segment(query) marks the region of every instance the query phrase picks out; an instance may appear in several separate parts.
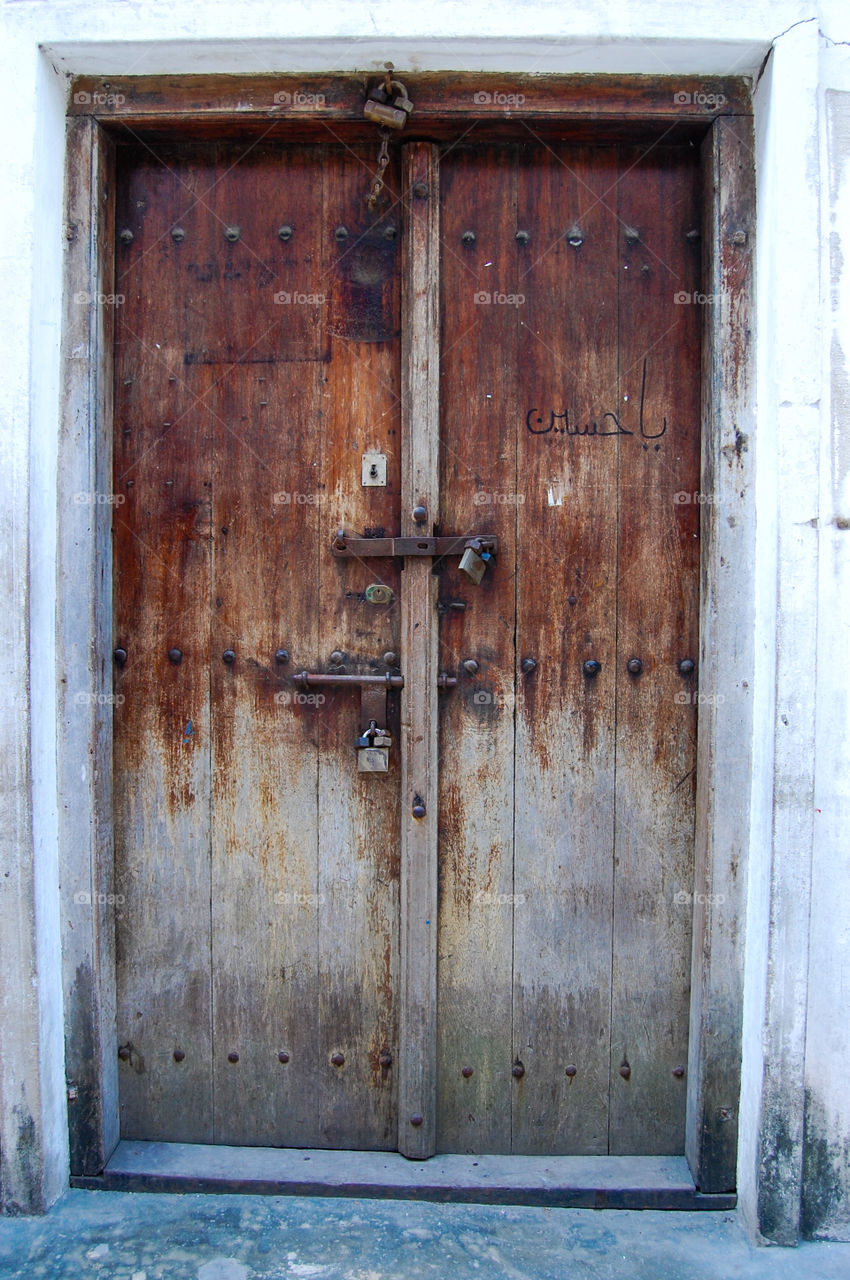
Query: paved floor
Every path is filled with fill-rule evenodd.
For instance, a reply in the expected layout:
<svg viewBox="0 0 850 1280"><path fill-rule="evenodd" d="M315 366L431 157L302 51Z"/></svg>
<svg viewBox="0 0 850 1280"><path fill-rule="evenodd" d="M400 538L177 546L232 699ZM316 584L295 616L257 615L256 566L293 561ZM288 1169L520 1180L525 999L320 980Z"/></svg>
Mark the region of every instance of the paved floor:
<svg viewBox="0 0 850 1280"><path fill-rule="evenodd" d="M756 1248L749 1243L734 1213L678 1213L512 1208L393 1201L215 1195L128 1194L74 1190L45 1217L0 1220L0 1277L29 1280L272 1280L540 1280L849 1280L850 1244L807 1243L794 1250Z"/></svg>

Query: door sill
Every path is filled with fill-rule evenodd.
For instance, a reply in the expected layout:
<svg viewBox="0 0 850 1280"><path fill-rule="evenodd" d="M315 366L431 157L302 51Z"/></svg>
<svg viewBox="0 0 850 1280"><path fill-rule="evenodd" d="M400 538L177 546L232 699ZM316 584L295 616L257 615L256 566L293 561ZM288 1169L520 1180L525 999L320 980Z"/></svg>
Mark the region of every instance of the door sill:
<svg viewBox="0 0 850 1280"><path fill-rule="evenodd" d="M657 1210L727 1210L736 1207L735 1193L703 1194L695 1187L684 1157L437 1155L425 1161L410 1161L397 1153L225 1146L134 1141L121 1140L101 1175L71 1177L71 1185L77 1188L153 1192L229 1193L395 1199L485 1204Z"/></svg>

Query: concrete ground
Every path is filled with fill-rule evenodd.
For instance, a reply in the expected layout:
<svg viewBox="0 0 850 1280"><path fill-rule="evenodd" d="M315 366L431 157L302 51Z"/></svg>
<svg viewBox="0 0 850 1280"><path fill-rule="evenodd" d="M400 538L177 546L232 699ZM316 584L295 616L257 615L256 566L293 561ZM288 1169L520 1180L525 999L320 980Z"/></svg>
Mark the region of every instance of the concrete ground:
<svg viewBox="0 0 850 1280"><path fill-rule="evenodd" d="M704 1280L846 1280L850 1275L850 1244L806 1243L795 1249L758 1248L750 1243L734 1213L606 1211L451 1205L418 1202L227 1195L171 1195L71 1190L46 1217L0 1220L0 1277L27 1280L268 1280L473 1280Z"/></svg>

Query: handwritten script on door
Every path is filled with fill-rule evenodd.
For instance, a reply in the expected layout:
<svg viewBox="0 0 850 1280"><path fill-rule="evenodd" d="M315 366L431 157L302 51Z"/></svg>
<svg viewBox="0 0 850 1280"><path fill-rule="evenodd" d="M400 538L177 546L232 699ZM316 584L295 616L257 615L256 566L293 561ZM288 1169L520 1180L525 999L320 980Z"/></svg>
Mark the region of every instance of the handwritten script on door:
<svg viewBox="0 0 850 1280"><path fill-rule="evenodd" d="M646 359L643 364L637 431L627 429L622 423L618 415L611 411L604 412L599 420L592 420L583 424L570 420L568 409L558 412L553 408L545 411L533 406L526 414L526 425L529 433L536 435L557 435L592 437L636 436L643 439L658 439L667 432L667 419L663 416L661 430L649 431L645 423L644 412L646 388Z"/></svg>

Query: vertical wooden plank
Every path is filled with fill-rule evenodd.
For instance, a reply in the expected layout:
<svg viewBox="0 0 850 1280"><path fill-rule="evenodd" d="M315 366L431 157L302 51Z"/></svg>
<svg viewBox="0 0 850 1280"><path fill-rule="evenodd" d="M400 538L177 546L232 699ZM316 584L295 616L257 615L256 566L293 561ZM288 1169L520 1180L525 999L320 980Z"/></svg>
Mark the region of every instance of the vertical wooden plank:
<svg viewBox="0 0 850 1280"><path fill-rule="evenodd" d="M616 219L610 195L617 178L615 150L554 147L534 152L520 169L518 223L531 231L529 266L520 286L527 299L521 313L518 474L526 500L517 510L517 656L520 666L517 695L515 896L514 967L514 1059L519 1075L514 1077L513 1151L524 1154L599 1154L607 1151L614 775L614 688L617 464L619 451L634 443L619 434L621 415L617 397ZM595 677L583 673L586 660L601 664ZM535 669L522 673L523 659L534 659Z"/></svg>
<svg viewBox="0 0 850 1280"><path fill-rule="evenodd" d="M457 556L440 565L440 666L458 676L459 686L440 697L438 1032L438 1150L506 1153L511 1141L511 1036L513 896L515 528L518 502L526 497L517 475L517 330L523 305L507 299L523 292L520 282L534 250L516 240L516 147L478 147L451 151L441 164L441 330L440 521L445 533L485 532L499 535L499 555L476 588L459 572ZM472 659L480 666L470 675L462 665Z"/></svg>
<svg viewBox="0 0 850 1280"><path fill-rule="evenodd" d="M697 660L698 632L699 425L700 416L699 347L701 316L698 229L697 168L689 151L656 148L648 153L623 151L623 174L619 182L620 388L625 420L634 433L622 450L619 481L615 887L612 998L610 1150L612 1154L670 1154L683 1151L691 944L697 678L679 673L679 662ZM628 671L628 661L643 663L639 674Z"/></svg>
<svg viewBox="0 0 850 1280"><path fill-rule="evenodd" d="M58 752L59 839L62 856L63 980L66 998L66 1072L77 1098L68 1106L71 1174L98 1174L118 1140L118 1086L114 1031L115 1007L114 866L112 807L112 505L90 500L112 492L112 357L115 305L97 305L97 297L113 295L114 147L102 130L88 118L69 121L67 133L66 208L67 245L63 342L63 409L58 462L58 538L57 691L61 746Z"/></svg>
<svg viewBox="0 0 850 1280"><path fill-rule="evenodd" d="M430 558L411 558L406 561L400 592L402 608L401 650L406 682L402 699L401 750L401 915L399 1114L398 1147L409 1158L424 1158L434 1153L436 1141L436 1019L438 770L437 759L437 685L438 669L437 586ZM439 359L439 181L438 147L428 143L414 143L403 150L402 182L407 215L402 264L401 532L404 537L432 528L438 519ZM412 514L420 506L425 508L426 520L417 525ZM413 815L422 806L425 816Z"/></svg>
<svg viewBox="0 0 850 1280"><path fill-rule="evenodd" d="M115 734L115 800L118 1033L122 1136L175 1141L209 1141L212 1136L210 1053L210 712L209 699L210 479L207 369L184 361L204 294L195 265L212 254L210 217L201 201L215 175L205 157L144 152L129 156L121 183L115 287L125 296L116 320L114 490L115 510L114 640L128 655L116 681ZM185 230L185 240L178 244L170 233L177 222Z"/></svg>
<svg viewBox="0 0 850 1280"><path fill-rule="evenodd" d="M219 149L215 191L209 195L216 233L207 321L218 320L202 345L215 363L215 388L210 397L213 467L211 674L213 799L211 891L215 1142L294 1146L315 1145L320 1137L315 1079L318 1044L317 962L319 900L317 802L318 713L314 699L300 700L286 677L314 661L318 630L319 422L323 305L318 299L322 262L321 226L303 213L322 203L322 175L318 148L224 147ZM239 226L239 240L227 240L227 227ZM292 226L290 240L277 235L281 225ZM288 662L275 659L280 649L290 654ZM223 330L220 316L234 319Z"/></svg>
<svg viewBox="0 0 850 1280"><path fill-rule="evenodd" d="M387 199L372 213L365 203L374 151L328 150L321 229L324 246L324 275L317 285L327 297L330 350L321 400L320 527L317 573L321 622L311 669L329 670L331 652L341 651L345 672L385 672L384 653L399 653L399 570L391 561L336 559L329 550L337 530L397 532L399 495L399 211L394 166L387 171ZM397 1065L404 1044L398 1038L398 809L399 749L396 694L389 699L393 741L388 774L358 774L357 741L361 730L358 688L325 688L317 717L319 729L319 962L316 997L319 1014L319 1047L314 1072L322 1146L393 1150L396 1144ZM368 450L387 454L387 488L362 486L362 454ZM364 592L371 583L383 583L395 593L390 605L371 605Z"/></svg>
<svg viewBox="0 0 850 1280"><path fill-rule="evenodd" d="M743 997L743 927L746 886L746 834L749 829L754 655L749 620L752 614L754 557L751 474L754 427L754 381L750 348L753 307L753 271L755 208L752 121L747 115L716 123L703 143L702 168L703 290L715 299L707 317L703 347L703 427L701 491L715 499L701 509L700 691L722 691L725 701L706 701L699 707L693 937L694 984L691 1001L686 1151L694 1182L705 1192L732 1190L736 1178ZM725 783L721 790L716 783L721 761Z"/></svg>

